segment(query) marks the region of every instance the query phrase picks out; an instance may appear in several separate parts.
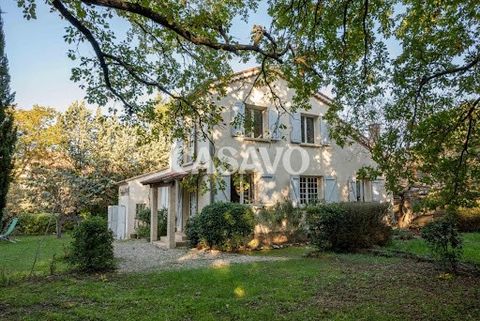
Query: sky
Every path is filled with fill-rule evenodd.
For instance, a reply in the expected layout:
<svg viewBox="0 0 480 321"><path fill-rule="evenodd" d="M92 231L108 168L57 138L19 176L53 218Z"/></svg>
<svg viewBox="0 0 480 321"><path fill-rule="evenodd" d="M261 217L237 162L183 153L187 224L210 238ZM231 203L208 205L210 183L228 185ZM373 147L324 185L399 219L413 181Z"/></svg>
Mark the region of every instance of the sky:
<svg viewBox="0 0 480 321"><path fill-rule="evenodd" d="M0 7L3 12L4 30L6 41L6 51L9 62L11 81L11 87L16 93L16 100L17 108L28 109L35 104L52 107L63 112L73 101L84 99L85 93L78 84L70 80L71 70L75 63L67 57L67 50L72 47L63 41L64 28L69 24L60 18L57 13L50 11L48 6L42 1L37 1L37 20L27 20L23 17L22 10L17 7L17 0L1 0ZM252 23L268 25L269 18L265 13L265 7L261 7L258 12L251 15L249 25L236 21L234 25L234 33L243 39L248 38ZM233 64L233 68L238 71L254 64L245 65ZM85 47L89 53L94 54L90 47Z"/></svg>

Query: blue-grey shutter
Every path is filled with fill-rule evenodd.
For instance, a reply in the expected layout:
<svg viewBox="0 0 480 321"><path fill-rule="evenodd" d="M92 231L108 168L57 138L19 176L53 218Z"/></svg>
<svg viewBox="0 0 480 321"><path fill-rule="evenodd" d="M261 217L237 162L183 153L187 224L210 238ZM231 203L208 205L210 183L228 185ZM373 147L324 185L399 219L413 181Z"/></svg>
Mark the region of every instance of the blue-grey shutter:
<svg viewBox="0 0 480 321"><path fill-rule="evenodd" d="M384 195L383 197L385 190L385 183L383 179L379 179L371 182L372 188L372 201L375 202L382 202L384 199Z"/></svg>
<svg viewBox="0 0 480 321"><path fill-rule="evenodd" d="M214 199L215 202L230 202L230 195L231 189L230 182L231 184L230 176L228 175L224 175L218 177L219 182L216 183L216 189Z"/></svg>
<svg viewBox="0 0 480 321"><path fill-rule="evenodd" d="M291 130L291 142L294 143L301 143L301 114L297 112L296 113L292 113L290 116Z"/></svg>
<svg viewBox="0 0 480 321"><path fill-rule="evenodd" d="M328 123L321 117L320 120L320 134L321 144L326 145L330 144L330 140L329 127Z"/></svg>
<svg viewBox="0 0 480 321"><path fill-rule="evenodd" d="M336 179L335 177L326 177L325 180L325 202L327 203L331 203L338 202L338 189Z"/></svg>
<svg viewBox="0 0 480 321"><path fill-rule="evenodd" d="M279 129L280 124L279 111L275 108L269 108L268 111L268 122L269 126L270 138L273 140L279 140L280 138L280 127Z"/></svg>
<svg viewBox="0 0 480 321"><path fill-rule="evenodd" d="M234 136L240 136L244 135L244 131L245 109L245 104L241 101L237 101L232 107L231 128L231 135Z"/></svg>
<svg viewBox="0 0 480 321"><path fill-rule="evenodd" d="M350 202L355 202L357 201L356 181L352 178L351 177L348 181L348 185L349 199Z"/></svg>
<svg viewBox="0 0 480 321"><path fill-rule="evenodd" d="M290 198L292 202L293 206L295 206L295 207L300 205L300 177L298 176L291 176L290 179Z"/></svg>

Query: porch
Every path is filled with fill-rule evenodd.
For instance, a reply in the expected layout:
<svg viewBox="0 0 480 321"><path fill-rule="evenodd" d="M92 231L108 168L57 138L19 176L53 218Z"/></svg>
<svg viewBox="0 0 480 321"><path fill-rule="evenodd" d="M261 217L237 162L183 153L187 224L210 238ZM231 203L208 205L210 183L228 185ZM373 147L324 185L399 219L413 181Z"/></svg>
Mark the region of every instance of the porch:
<svg viewBox="0 0 480 321"><path fill-rule="evenodd" d="M185 228L189 217L196 213L197 205L197 193L185 190L181 185L181 180L189 173L185 172L176 172L169 170L141 182L144 185L149 185L150 225L150 242L159 247L172 249L178 246L186 246L187 240L185 233ZM166 235L158 235L158 223L159 197L168 200L167 204L167 231Z"/></svg>

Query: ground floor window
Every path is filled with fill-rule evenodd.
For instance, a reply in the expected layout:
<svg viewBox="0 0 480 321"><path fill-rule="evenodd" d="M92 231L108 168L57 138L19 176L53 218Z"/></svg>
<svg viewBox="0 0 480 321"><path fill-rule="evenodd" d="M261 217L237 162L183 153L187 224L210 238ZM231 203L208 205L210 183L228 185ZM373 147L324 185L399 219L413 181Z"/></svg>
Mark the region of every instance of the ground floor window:
<svg viewBox="0 0 480 321"><path fill-rule="evenodd" d="M197 192L195 191L193 191L189 193L189 217L193 217L197 212Z"/></svg>
<svg viewBox="0 0 480 321"><path fill-rule="evenodd" d="M231 196L230 198L231 202L235 202L243 204L253 204L255 199L254 194L255 190L254 177L254 173L247 173L241 174L235 173L237 174L231 175L231 180L230 184L231 190Z"/></svg>
<svg viewBox="0 0 480 321"><path fill-rule="evenodd" d="M139 227L139 226L142 221L138 219L140 212L144 211L146 208L146 204L144 203L139 203L135 204L135 217L134 226L135 228Z"/></svg>
<svg viewBox="0 0 480 321"><path fill-rule="evenodd" d="M300 176L300 203L303 204L314 203L321 199L320 195L321 177L313 176Z"/></svg>

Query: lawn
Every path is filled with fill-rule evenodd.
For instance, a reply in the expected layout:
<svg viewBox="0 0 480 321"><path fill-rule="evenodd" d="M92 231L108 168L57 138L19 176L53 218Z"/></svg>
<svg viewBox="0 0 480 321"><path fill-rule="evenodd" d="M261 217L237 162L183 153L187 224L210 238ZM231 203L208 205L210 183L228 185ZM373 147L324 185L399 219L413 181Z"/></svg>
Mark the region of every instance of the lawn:
<svg viewBox="0 0 480 321"><path fill-rule="evenodd" d="M63 238L59 239L52 235L48 236L25 236L17 237L18 242L14 243L0 241L0 271L13 277L27 275L29 275L38 250L38 255L34 270L34 275L45 275L50 273L51 264L54 254L56 259L55 267L57 271L64 271L67 267L63 260L60 259L64 257L66 247L71 239L67 234Z"/></svg>
<svg viewBox="0 0 480 321"><path fill-rule="evenodd" d="M305 258L301 256L310 250L298 247L261 252L254 255L290 256L290 260L284 261L234 265L225 267L148 273L114 274L87 276L62 275L19 282L0 289L0 320L213 320L460 320L480 320L480 279L464 276L445 278L429 264L396 258L389 258L359 254L326 254L316 258ZM60 241L54 248L61 249L64 242ZM20 261L21 254L15 254Z"/></svg>
<svg viewBox="0 0 480 321"><path fill-rule="evenodd" d="M480 232L475 233L464 233L462 234L464 242L463 247L464 247L462 260L466 262L470 262L480 264ZM417 238L419 239L405 240L394 240L388 249L398 250L412 253L423 256L429 256L429 250L424 240Z"/></svg>

